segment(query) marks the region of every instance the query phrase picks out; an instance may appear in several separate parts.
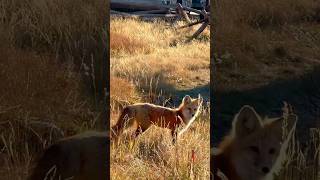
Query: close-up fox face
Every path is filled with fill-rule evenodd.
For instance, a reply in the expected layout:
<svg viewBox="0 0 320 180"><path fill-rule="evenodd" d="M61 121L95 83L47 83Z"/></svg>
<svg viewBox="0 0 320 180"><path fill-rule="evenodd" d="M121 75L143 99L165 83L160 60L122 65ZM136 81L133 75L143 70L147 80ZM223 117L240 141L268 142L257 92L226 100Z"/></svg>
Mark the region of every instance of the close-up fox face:
<svg viewBox="0 0 320 180"><path fill-rule="evenodd" d="M188 123L193 120L195 116L196 118L198 114L202 104L203 100L203 99L199 94L198 98L193 99L188 95L187 95L183 98L182 103L180 106L182 110L182 113L185 119L185 123Z"/></svg>
<svg viewBox="0 0 320 180"><path fill-rule="evenodd" d="M284 118L269 119L265 120L263 124L260 117L254 110L254 109L248 106L244 106L237 115L233 125L234 127L234 144L231 155L236 169L242 179L264 179L269 173L273 171L276 166L275 165L280 155L281 149L283 145L282 133L283 134L282 126Z"/></svg>

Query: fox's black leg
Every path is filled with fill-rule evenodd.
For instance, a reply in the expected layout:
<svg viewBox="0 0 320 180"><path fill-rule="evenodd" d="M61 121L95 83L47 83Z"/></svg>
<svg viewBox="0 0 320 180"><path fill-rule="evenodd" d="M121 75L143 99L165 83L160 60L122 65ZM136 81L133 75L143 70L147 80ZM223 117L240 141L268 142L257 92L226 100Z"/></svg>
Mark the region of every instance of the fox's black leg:
<svg viewBox="0 0 320 180"><path fill-rule="evenodd" d="M135 138L141 134L146 131L146 129L139 127L136 129L134 136L135 134Z"/></svg>
<svg viewBox="0 0 320 180"><path fill-rule="evenodd" d="M172 130L171 132L172 138L172 143L175 144L177 140L177 131L176 130Z"/></svg>

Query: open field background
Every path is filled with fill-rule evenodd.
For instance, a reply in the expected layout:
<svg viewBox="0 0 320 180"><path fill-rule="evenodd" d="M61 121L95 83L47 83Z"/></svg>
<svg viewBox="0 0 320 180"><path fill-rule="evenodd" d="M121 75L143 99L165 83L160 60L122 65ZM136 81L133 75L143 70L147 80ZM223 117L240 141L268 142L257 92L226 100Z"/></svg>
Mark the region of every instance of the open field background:
<svg viewBox="0 0 320 180"><path fill-rule="evenodd" d="M195 98L200 93L207 103L209 99L209 82L210 34L208 29L197 39L190 42L186 42L188 36L192 35L195 29L178 30L163 21L146 22L134 19L124 19L112 18L111 23L110 35L111 57L111 83L111 125L115 124L121 109L125 105L140 102L147 102L170 107L177 107L181 101L184 95L188 94ZM130 135L130 129L121 138L119 143L111 145L111 176L115 179L134 179L143 177L150 179L187 179L193 177L203 179L209 179L209 142L210 138L209 129L209 108L206 103L202 114L191 127L178 141L177 145L172 146L170 132L161 128L153 127L133 141ZM194 162L191 161L191 154L193 150L196 157Z"/></svg>
<svg viewBox="0 0 320 180"><path fill-rule="evenodd" d="M107 30L105 24L108 7L105 0L90 1L82 0L70 0L66 1L54 0L2 0L0 4L0 126L0 179L26 179L29 169L33 167L34 162L43 149L60 138L82 132L88 129L101 129L100 119L102 110L100 99L102 99L99 93L102 87L100 69L102 63L104 50L106 46L105 42L107 35Z"/></svg>
<svg viewBox="0 0 320 180"><path fill-rule="evenodd" d="M309 72L317 65L319 65L319 37L320 5L318 1L308 0L273 0L269 1L263 0L247 0L243 1L237 0L226 0L226 1L214 3L213 10L215 12L213 16L214 32L213 40L216 44L213 48L214 52L215 62L217 67L216 72L217 89L221 90L236 89L240 90L260 87L273 81L279 79L286 79Z"/></svg>
<svg viewBox="0 0 320 180"><path fill-rule="evenodd" d="M319 128L320 102L319 93L320 75L319 71L320 59L320 24L320 1L306 0L226 0L220 2L214 0L212 8L213 16L213 50L215 67L213 84L215 84L215 113L211 137L216 144L220 142L223 136L227 134L230 128L233 117L243 105L248 104L256 108L257 112L264 116L279 116L282 112L283 100L292 105L299 118L297 128L296 147L291 147L293 153L290 160L295 161L285 171L279 179L318 179L319 163L316 155L319 150L318 141L319 135L316 128Z"/></svg>
<svg viewBox="0 0 320 180"><path fill-rule="evenodd" d="M285 101L292 104L301 120L298 125L303 129L319 126L318 120L320 109L319 87L320 45L319 19L320 5L318 1L309 0L297 1L289 1L285 0L275 1L266 1L262 0L256 1L249 0L243 1L234 1L228 0L223 2L215 2L211 11L216 12L213 16L214 31L213 36L213 49L215 67L214 72L215 76L214 80L215 88L217 119L221 119L221 127L229 126L233 116L244 104L250 104L256 108L258 112L264 115L279 115L281 112L282 102ZM222 136L227 132L222 129L218 136Z"/></svg>

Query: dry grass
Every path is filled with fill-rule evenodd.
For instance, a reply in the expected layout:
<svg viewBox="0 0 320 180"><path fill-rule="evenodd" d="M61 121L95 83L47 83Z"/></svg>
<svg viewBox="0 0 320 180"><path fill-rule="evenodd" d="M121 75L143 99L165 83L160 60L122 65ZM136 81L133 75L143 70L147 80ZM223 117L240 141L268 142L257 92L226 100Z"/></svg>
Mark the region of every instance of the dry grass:
<svg viewBox="0 0 320 180"><path fill-rule="evenodd" d="M0 148L1 146L0 159L4 165L0 169L1 176L5 179L10 179L15 176L15 179L24 179L33 163L33 159L46 147L57 140L63 136L55 131L55 127L62 131L65 137L95 127L95 123L98 113L93 111L92 104L92 100L81 93L81 88L82 82L79 76L71 70L71 66L58 64L54 59L46 56L41 56L21 51L6 50L1 53L3 59L0 63L1 68L0 85L1 98L0 115ZM50 126L37 125L33 122L50 123Z"/></svg>
<svg viewBox="0 0 320 180"><path fill-rule="evenodd" d="M177 30L169 26L163 21L150 22L128 19L112 19L110 36L111 40L111 115L111 126L116 123L120 110L123 105L130 104L137 102L148 102L163 105L169 97L177 101L172 104L177 104L183 94L178 91L188 90L192 91L193 88L209 84L209 31L206 31L200 38L189 43L185 42L187 35L192 33L195 29ZM130 129L121 137L120 142L111 146L111 176L114 179L138 179L144 177L151 179L187 179L193 177L203 179L209 179L209 149L210 145L209 122L209 115L206 110L201 116L192 126L194 130L188 130L178 141L177 145L172 145L170 133L166 130L154 126L136 139L132 139ZM196 158L194 162L191 161L191 151L195 151Z"/></svg>
<svg viewBox="0 0 320 180"><path fill-rule="evenodd" d="M45 56L38 55L21 51L7 50L1 53L4 58L0 63L1 69L3 69L0 78L1 86L0 90L1 96L1 114L3 118L1 121L22 120L29 120L27 119L53 122L64 129L72 131L87 119L92 119L89 110L90 100L85 97L81 92L81 80L79 74L72 72L72 64L58 64L55 59Z"/></svg>
<svg viewBox="0 0 320 180"><path fill-rule="evenodd" d="M63 136L69 136L90 129L96 129L100 111L96 106L95 96L99 85L96 81L100 79L97 67L101 63L105 46L106 28L103 23L108 8L105 1L68 1L56 0L52 1L44 0L12 0L14 1L5 0L0 2L0 95L0 173L1 179L25 179L39 154L43 151L43 149Z"/></svg>
<svg viewBox="0 0 320 180"><path fill-rule="evenodd" d="M216 91L225 92L232 90L244 91L261 87L270 83L291 78L295 76L299 76L311 71L320 63L320 35L319 31L320 9L320 5L319 1L309 0L226 0L222 1L214 1L212 8L213 13L212 20L214 26L213 41L213 53L215 60L215 79ZM299 142L296 138L289 150L290 157L286 166L285 166L278 179L319 179L319 177L314 177L315 172L319 172L319 161L312 158L318 158L319 148L318 141L319 133L316 140L311 138L310 142ZM302 144L311 146L313 148L307 148L302 146Z"/></svg>
<svg viewBox="0 0 320 180"><path fill-rule="evenodd" d="M60 61L65 62L72 62L75 66L75 71L87 71L95 76L95 80L90 76L84 77L85 83L90 88L86 88L89 93L98 93L97 87L101 86L97 81L101 78L99 73L101 64L106 46L107 27L106 26L106 16L108 8L107 1L100 0L91 2L84 0L79 1L75 0L66 1L60 0L55 0L51 1L45 0L13 0L15 1L5 0L0 2L0 13L1 33L6 40L7 44L16 48L23 49L27 51L33 51L39 53L48 53ZM84 68L85 65L90 68Z"/></svg>
<svg viewBox="0 0 320 180"><path fill-rule="evenodd" d="M216 61L216 80L219 89L245 89L259 87L276 79L285 79L293 75L300 75L311 70L316 65L320 63L319 58L320 37L319 30L320 10L320 5L318 1L308 0L273 0L269 1L263 0L240 0L226 0L226 1L214 3L213 10L214 14L213 19L214 28L213 43L213 51Z"/></svg>
<svg viewBox="0 0 320 180"><path fill-rule="evenodd" d="M178 141L177 145L172 145L170 132L154 126L136 140L130 138L130 136L125 134L121 141L118 144L111 146L111 176L114 179L138 179L142 177L148 177L151 179L166 179L170 178L177 179L190 179L192 178L209 179L209 158L210 136L209 129L208 116L207 114L197 120L197 122L193 125L194 131L188 130ZM195 160L193 163L191 156L192 151L195 151Z"/></svg>
<svg viewBox="0 0 320 180"><path fill-rule="evenodd" d="M309 131L310 138L308 142L301 143L297 139L293 138L289 144L287 161L286 160L282 169L275 177L276 180L291 180L306 179L315 180L319 179L320 175L320 161L319 157L320 145L320 129L314 128Z"/></svg>
<svg viewBox="0 0 320 180"><path fill-rule="evenodd" d="M207 30L200 38L189 43L184 42L187 35L194 31L194 29L178 30L168 26L163 22L149 23L136 20L125 19L127 20L115 19L111 22L111 60L111 75L128 79L140 86L147 86L151 79L158 82L159 86L172 86L175 88L189 88L203 84L209 84L209 60L210 56L209 51L209 31ZM166 87L157 87L161 89L166 90Z"/></svg>

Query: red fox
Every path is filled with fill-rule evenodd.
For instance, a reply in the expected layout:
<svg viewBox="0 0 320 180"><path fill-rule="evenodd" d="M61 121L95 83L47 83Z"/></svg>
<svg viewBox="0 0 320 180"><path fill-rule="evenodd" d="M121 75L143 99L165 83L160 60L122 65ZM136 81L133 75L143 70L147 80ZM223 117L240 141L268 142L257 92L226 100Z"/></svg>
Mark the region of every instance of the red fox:
<svg viewBox="0 0 320 180"><path fill-rule="evenodd" d="M108 163L107 157L110 155L107 153L107 149L110 143L109 132L88 132L81 134L77 135L67 138L63 139L46 149L43 155L39 160L31 175L29 176L28 180L61 180L69 179L78 180L104 180L108 179L107 174Z"/></svg>
<svg viewBox="0 0 320 180"><path fill-rule="evenodd" d="M262 121L260 117L252 107L248 106L243 106L235 117L231 134L225 138L216 151L211 157L211 161L213 169L214 180L222 180L221 175L217 174L222 172L229 180L260 180L272 177L273 173L279 170L290 138L295 128L297 117L293 114L289 115L288 118L282 117ZM287 128L289 132L286 136L283 128L286 123L287 121Z"/></svg>
<svg viewBox="0 0 320 180"><path fill-rule="evenodd" d="M123 109L116 124L111 128L112 135L118 137L124 130L127 126L131 126L135 124L137 128L135 134L137 136L147 130L151 125L155 125L164 128L170 129L173 138L172 142L175 143L178 136L184 132L188 128L198 115L199 115L203 100L203 99L199 94L199 97L195 99L191 98L188 94L183 98L182 102L178 108L174 109L147 103L139 103L127 106ZM177 132L177 128L184 123L185 126L181 131Z"/></svg>

